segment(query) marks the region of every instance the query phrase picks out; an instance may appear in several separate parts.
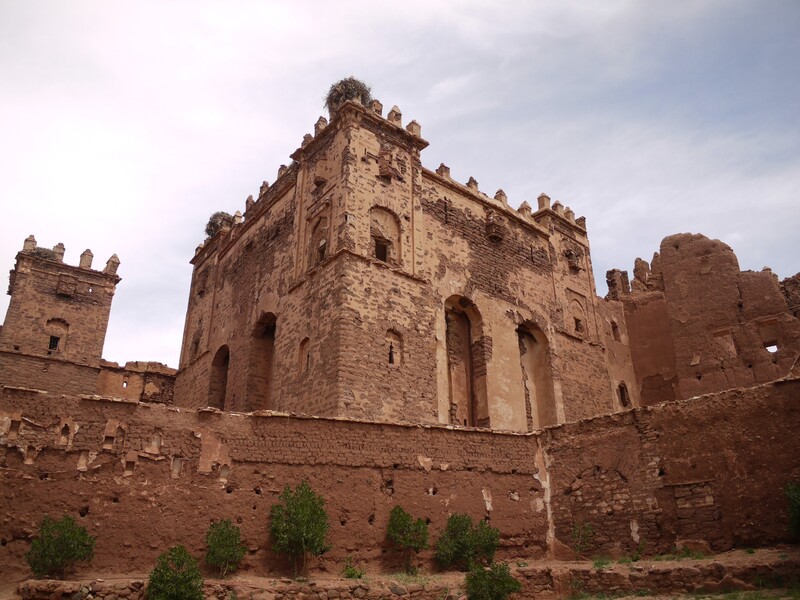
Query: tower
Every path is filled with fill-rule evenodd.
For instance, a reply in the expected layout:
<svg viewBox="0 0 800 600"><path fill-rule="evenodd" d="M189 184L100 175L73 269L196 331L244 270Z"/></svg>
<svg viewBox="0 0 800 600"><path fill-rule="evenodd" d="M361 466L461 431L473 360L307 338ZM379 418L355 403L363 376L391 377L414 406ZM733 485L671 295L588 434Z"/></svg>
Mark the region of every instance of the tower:
<svg viewBox="0 0 800 600"><path fill-rule="evenodd" d="M11 271L8 292L11 298L3 327L0 331L0 382L7 386L31 387L61 393L94 394L113 295L120 278L117 274L119 259L113 254L102 271L92 269L93 254L88 249L81 254L79 265L74 266L63 263L64 245L60 243L52 249L38 247L32 234L25 240L22 251L17 254L15 267Z"/></svg>

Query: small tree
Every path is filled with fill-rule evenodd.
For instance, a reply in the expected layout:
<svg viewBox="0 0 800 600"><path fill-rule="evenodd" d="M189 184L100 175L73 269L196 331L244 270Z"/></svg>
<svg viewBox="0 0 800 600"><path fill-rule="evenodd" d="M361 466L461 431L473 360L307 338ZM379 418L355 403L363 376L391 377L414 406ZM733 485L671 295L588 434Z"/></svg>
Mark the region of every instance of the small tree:
<svg viewBox="0 0 800 600"><path fill-rule="evenodd" d="M305 573L307 569L307 559L309 555L320 556L330 548L326 543L326 537L329 527L327 514L324 508L324 498L313 491L307 482L303 481L294 491L287 485L279 497L281 502L272 506L270 528L273 540L273 548L276 553L288 555L292 559L295 577L298 573L298 559L301 559L301 572Z"/></svg>
<svg viewBox="0 0 800 600"><path fill-rule="evenodd" d="M504 563L492 563L490 567L476 566L467 574L466 581L467 597L471 600L505 600L510 594L521 591L522 585L512 576L508 565Z"/></svg>
<svg viewBox="0 0 800 600"><path fill-rule="evenodd" d="M156 566L149 577L146 593L147 600L203 600L203 581L198 562L184 547L179 545L172 548L158 557Z"/></svg>
<svg viewBox="0 0 800 600"><path fill-rule="evenodd" d="M39 578L48 577L62 579L66 570L70 568L78 561L90 561L93 556L95 538L89 535L85 528L77 525L73 518L65 515L59 522L47 517L41 522L38 535L33 541L30 548L25 557L35 576Z"/></svg>
<svg viewBox="0 0 800 600"><path fill-rule="evenodd" d="M452 564L464 570L470 570L477 565L490 563L499 544L499 530L491 527L481 520L475 527L470 516L465 514L453 514L448 519L445 529L436 543L435 558L444 567L448 567Z"/></svg>
<svg viewBox="0 0 800 600"><path fill-rule="evenodd" d="M786 484L785 493L789 501L789 524L790 532L794 539L800 541L800 481L791 481Z"/></svg>
<svg viewBox="0 0 800 600"><path fill-rule="evenodd" d="M217 568L221 577L225 577L229 572L236 571L247 550L241 542L240 529L232 524L229 518L221 521L213 522L209 527L206 538L207 550L205 559L206 563Z"/></svg>
<svg viewBox="0 0 800 600"><path fill-rule="evenodd" d="M405 571L410 574L414 572L411 562L412 553L417 554L422 550L428 547L428 525L422 518L415 519L399 505L392 509L387 527L387 537L394 545L399 552L403 555Z"/></svg>

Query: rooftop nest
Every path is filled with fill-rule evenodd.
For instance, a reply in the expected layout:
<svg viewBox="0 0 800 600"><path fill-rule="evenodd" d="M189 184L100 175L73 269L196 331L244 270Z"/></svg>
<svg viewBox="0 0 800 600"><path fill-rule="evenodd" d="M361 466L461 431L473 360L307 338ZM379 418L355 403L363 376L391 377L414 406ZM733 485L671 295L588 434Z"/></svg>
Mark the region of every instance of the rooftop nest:
<svg viewBox="0 0 800 600"><path fill-rule="evenodd" d="M371 90L369 86L363 82L351 76L343 79L333 84L330 88L325 99L325 106L329 112L329 116L332 118L339 107L345 102L351 100L356 100L360 101L362 105L367 106L372 102Z"/></svg>
<svg viewBox="0 0 800 600"><path fill-rule="evenodd" d="M214 236L218 231L224 227L230 227L233 225L234 219L233 215L223 211L219 211L212 214L206 226L205 231L206 234L209 238Z"/></svg>

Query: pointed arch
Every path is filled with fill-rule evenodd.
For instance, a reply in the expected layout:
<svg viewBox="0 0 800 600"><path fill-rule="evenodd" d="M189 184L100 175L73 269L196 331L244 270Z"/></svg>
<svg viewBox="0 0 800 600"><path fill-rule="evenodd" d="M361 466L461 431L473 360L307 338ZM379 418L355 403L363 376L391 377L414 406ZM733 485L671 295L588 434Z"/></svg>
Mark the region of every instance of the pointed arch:
<svg viewBox="0 0 800 600"><path fill-rule="evenodd" d="M250 348L248 360L247 391L247 410L267 410L271 408L272 402L274 371L274 349L277 318L274 313L268 312L261 315L254 325L250 342Z"/></svg>
<svg viewBox="0 0 800 600"><path fill-rule="evenodd" d="M531 322L526 322L518 328L520 356L526 405L530 415L530 425L533 429L537 429L558 423L549 344L547 337L541 329Z"/></svg>
<svg viewBox="0 0 800 600"><path fill-rule="evenodd" d="M223 345L217 351L212 361L211 368L211 373L209 389L208 407L217 408L221 410L225 410L226 395L230 357L230 353L227 345Z"/></svg>
<svg viewBox="0 0 800 600"><path fill-rule="evenodd" d="M452 296L445 303L446 338L450 409L450 421L454 424L475 427L490 427L486 380L486 367L485 340L483 334L483 320L476 306L469 299L459 296Z"/></svg>

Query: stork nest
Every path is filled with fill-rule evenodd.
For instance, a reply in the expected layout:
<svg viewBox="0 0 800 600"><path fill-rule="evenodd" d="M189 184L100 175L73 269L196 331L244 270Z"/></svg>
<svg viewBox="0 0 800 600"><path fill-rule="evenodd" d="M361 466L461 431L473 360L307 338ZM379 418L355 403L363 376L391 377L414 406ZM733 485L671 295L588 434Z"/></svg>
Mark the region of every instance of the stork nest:
<svg viewBox="0 0 800 600"><path fill-rule="evenodd" d="M333 84L327 94L325 100L325 106L329 112L329 116L332 118L339 107L345 102L351 100L359 100L363 106L368 106L372 101L371 90L369 86L363 82L351 76L343 79Z"/></svg>

